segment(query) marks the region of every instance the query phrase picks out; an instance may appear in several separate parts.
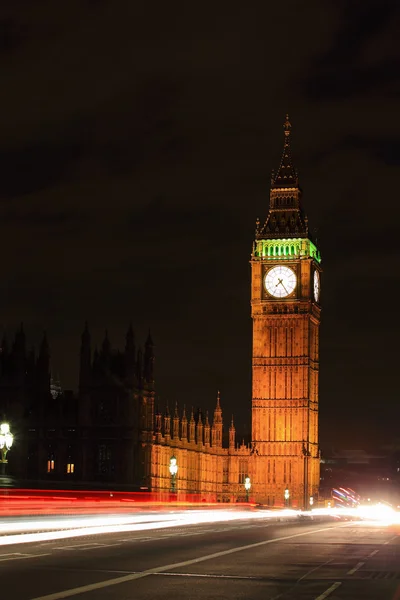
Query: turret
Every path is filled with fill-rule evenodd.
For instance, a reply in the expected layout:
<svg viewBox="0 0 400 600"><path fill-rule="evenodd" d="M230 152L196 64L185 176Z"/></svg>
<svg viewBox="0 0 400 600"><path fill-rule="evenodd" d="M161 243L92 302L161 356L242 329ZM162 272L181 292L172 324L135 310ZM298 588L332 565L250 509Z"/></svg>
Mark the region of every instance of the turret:
<svg viewBox="0 0 400 600"><path fill-rule="evenodd" d="M235 432L236 434L234 423L233 415L232 414L231 426L230 424L229 433L229 448L230 450L234 450L235 446Z"/></svg>
<svg viewBox="0 0 400 600"><path fill-rule="evenodd" d="M171 419L169 411L168 405L167 405L164 416L164 437L166 438L170 438L171 434Z"/></svg>
<svg viewBox="0 0 400 600"><path fill-rule="evenodd" d="M204 443L206 447L209 447L210 445L210 426L208 414L208 410L206 413L206 415L204 429Z"/></svg>
<svg viewBox="0 0 400 600"><path fill-rule="evenodd" d="M155 430L157 444L161 441L162 431L162 416L160 411L158 407L156 408L155 417Z"/></svg>
<svg viewBox="0 0 400 600"><path fill-rule="evenodd" d="M179 440L179 419L178 406L176 401L173 422L173 439L178 440Z"/></svg>
<svg viewBox="0 0 400 600"><path fill-rule="evenodd" d="M185 406L184 405L183 412L181 423L181 437L182 441L187 441L188 435L188 422L186 414Z"/></svg>
<svg viewBox="0 0 400 600"><path fill-rule="evenodd" d="M199 409L198 414L198 416L196 428L196 438L197 444L202 445L203 445L203 424L201 411Z"/></svg>
<svg viewBox="0 0 400 600"><path fill-rule="evenodd" d="M212 444L213 447L222 447L222 432L223 428L222 411L220 404L220 393L218 390L217 395L217 400L216 407L214 411L214 416L212 428L211 430Z"/></svg>
<svg viewBox="0 0 400 600"><path fill-rule="evenodd" d="M91 340L87 322L86 321L84 330L81 337L80 359L79 382L79 386L80 390L81 390L89 385L91 376Z"/></svg>
<svg viewBox="0 0 400 600"><path fill-rule="evenodd" d="M195 443L195 427L196 425L194 417L193 407L192 406L191 417L189 423L189 442L193 443L194 441Z"/></svg>

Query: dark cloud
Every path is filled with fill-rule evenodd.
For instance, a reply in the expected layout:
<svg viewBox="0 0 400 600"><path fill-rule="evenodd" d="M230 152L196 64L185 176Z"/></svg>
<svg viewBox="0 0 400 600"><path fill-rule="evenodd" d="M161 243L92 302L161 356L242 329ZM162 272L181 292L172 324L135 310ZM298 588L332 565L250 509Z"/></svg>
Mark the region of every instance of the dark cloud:
<svg viewBox="0 0 400 600"><path fill-rule="evenodd" d="M0 152L0 199L18 198L22 196L46 190L64 180L68 172L79 160L83 149L76 143L54 143L40 142L34 145L14 150Z"/></svg>
<svg viewBox="0 0 400 600"><path fill-rule="evenodd" d="M384 34L383 45L387 36L393 36L393 43L396 37L394 24L400 25L400 9L397 3L392 0L367 0L369 1L343 2L336 3L341 9L340 26L329 49L315 59L315 70L308 79L306 85L307 92L312 99L322 101L330 101L334 99L347 98L367 92L373 92L378 88L386 88L391 84L399 82L400 57L394 43L377 61L373 59L367 60L365 56L367 48Z"/></svg>
<svg viewBox="0 0 400 600"><path fill-rule="evenodd" d="M80 213L66 210L50 212L36 211L28 211L20 212L16 209L6 209L1 214L1 218L3 225L15 227L25 226L37 229L44 229L46 233L53 235L59 235L61 230L70 230L84 228L89 223L89 216L80 211Z"/></svg>
<svg viewBox="0 0 400 600"><path fill-rule="evenodd" d="M22 40L22 33L19 28L17 21L10 17L0 17L0 55L7 55L11 53L18 47Z"/></svg>

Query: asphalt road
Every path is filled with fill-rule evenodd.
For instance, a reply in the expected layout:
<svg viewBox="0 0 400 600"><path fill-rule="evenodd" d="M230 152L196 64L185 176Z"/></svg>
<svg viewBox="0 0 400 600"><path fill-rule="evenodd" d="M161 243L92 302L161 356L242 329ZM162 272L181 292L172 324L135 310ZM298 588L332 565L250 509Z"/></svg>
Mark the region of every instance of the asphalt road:
<svg viewBox="0 0 400 600"><path fill-rule="evenodd" d="M263 519L185 526L152 531L98 535L39 543L0 547L0 583L4 597L14 600L57 600L63 598L75 598L85 600L156 600L162 598L184 599L309 600L370 600L400 600L400 536L389 529L365 523L315 521L276 523Z"/></svg>

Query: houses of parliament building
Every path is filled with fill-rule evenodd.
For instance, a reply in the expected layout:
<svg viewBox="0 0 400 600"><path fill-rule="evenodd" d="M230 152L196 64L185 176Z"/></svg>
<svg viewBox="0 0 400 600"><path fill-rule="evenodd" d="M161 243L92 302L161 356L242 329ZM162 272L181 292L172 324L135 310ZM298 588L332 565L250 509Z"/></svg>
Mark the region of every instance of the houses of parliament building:
<svg viewBox="0 0 400 600"><path fill-rule="evenodd" d="M150 333L142 351L136 349L133 329L129 326L123 351L112 350L107 334L99 351L92 352L89 328L85 327L81 339L78 393L63 392L51 382L49 344L44 336L37 357L26 349L25 334L21 326L10 348L4 338L0 355L0 411L9 424L16 440L9 454L9 472L20 482L60 482L65 486L75 484L147 491L161 498L172 491L183 500L192 494L209 501L232 502L245 499L244 479L251 479L251 500L270 505L282 505L289 494L291 506L307 507L310 497L318 495L319 477L318 417L319 329L320 319L320 254L309 232L308 221L301 204L302 194L291 156L291 125L287 117L284 126L284 146L279 168L272 174L269 210L264 222L257 221L251 257L251 312L253 324L252 367L252 430L250 444L237 444L234 422L223 420L223 400L217 392L213 414L173 406L160 412L155 402L154 347ZM177 467L177 474L170 475L171 458Z"/></svg>

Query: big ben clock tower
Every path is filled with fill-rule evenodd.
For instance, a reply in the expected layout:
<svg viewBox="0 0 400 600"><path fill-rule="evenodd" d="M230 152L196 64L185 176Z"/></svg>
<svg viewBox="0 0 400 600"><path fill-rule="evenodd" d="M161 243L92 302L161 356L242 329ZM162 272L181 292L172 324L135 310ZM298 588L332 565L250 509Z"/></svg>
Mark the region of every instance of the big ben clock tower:
<svg viewBox="0 0 400 600"><path fill-rule="evenodd" d="M307 219L301 207L301 191L291 157L290 136L291 125L287 116L284 125L284 148L278 171L272 174L269 213L263 225L257 219L256 234L251 261L252 270L251 301L253 326L252 379L252 452L254 457L252 485L255 497L268 504L309 507L311 498L317 496L319 484L318 412L319 335L320 313L320 254L309 233Z"/></svg>

